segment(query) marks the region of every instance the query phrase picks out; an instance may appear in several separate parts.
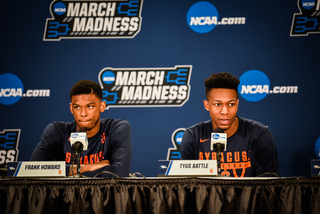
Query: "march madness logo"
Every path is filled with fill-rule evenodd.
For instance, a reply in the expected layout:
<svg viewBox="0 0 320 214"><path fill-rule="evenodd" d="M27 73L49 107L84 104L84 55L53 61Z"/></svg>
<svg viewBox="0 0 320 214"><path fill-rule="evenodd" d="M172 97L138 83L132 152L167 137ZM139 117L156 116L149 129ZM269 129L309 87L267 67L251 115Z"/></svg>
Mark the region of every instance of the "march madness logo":
<svg viewBox="0 0 320 214"><path fill-rule="evenodd" d="M59 41L63 38L67 39L78 38L96 38L94 39L103 38L133 38L140 30L142 18L141 17L142 4L143 0L137 0L91 1L77 1L53 1L50 6L50 10L52 18L47 19L43 41Z"/></svg>
<svg viewBox="0 0 320 214"><path fill-rule="evenodd" d="M306 36L310 33L320 33L320 0L298 0L298 5L300 12L301 13L296 13L293 18L290 36Z"/></svg>
<svg viewBox="0 0 320 214"><path fill-rule="evenodd" d="M9 162L13 162L17 161L18 157L18 146L20 134L20 129L14 129L10 130L5 130L2 132L0 132L0 168L6 168L7 163Z"/></svg>
<svg viewBox="0 0 320 214"><path fill-rule="evenodd" d="M133 68L135 69L127 68L119 69L105 68L99 72L99 80L103 93L103 101L105 101L107 105L106 110L110 107L177 107L181 106L189 99L190 89L190 85L189 85L192 67L190 64L185 66L176 66L173 68Z"/></svg>

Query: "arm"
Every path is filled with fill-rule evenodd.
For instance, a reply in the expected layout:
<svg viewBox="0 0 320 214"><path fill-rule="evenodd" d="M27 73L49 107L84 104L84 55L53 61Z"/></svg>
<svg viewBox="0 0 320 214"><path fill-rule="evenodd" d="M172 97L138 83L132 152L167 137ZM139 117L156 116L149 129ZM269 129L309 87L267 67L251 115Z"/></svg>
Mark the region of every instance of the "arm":
<svg viewBox="0 0 320 214"><path fill-rule="evenodd" d="M129 175L132 158L132 152L131 131L131 127L129 123L124 120L116 122L110 130L108 138L110 139L111 147L110 157L108 157L108 160L104 160L97 163L87 165L83 166L83 172L87 170L86 176L94 176L98 173L104 171L108 171L118 175L120 177L125 177ZM100 176L107 177L112 176L105 173Z"/></svg>
<svg viewBox="0 0 320 214"><path fill-rule="evenodd" d="M40 141L34 150L31 156L30 161L42 161L65 160L62 153L58 151L62 151L61 148L61 144L58 143L63 141L63 137L61 132L57 124L51 123L45 128L45 129L40 140Z"/></svg>
<svg viewBox="0 0 320 214"><path fill-rule="evenodd" d="M182 139L180 151L181 155L181 160L193 160L197 158L195 152L195 144L198 142L194 139L193 135L189 129L186 129L185 134L184 132L183 137Z"/></svg>
<svg viewBox="0 0 320 214"><path fill-rule="evenodd" d="M276 145L273 136L271 132L268 128L266 128L261 131L261 133L258 138L256 144L256 152L255 150L256 157L256 161L255 165L256 171L256 176L258 176L264 173L268 172L275 173L279 175L279 169L278 154ZM267 175L270 176L271 174Z"/></svg>

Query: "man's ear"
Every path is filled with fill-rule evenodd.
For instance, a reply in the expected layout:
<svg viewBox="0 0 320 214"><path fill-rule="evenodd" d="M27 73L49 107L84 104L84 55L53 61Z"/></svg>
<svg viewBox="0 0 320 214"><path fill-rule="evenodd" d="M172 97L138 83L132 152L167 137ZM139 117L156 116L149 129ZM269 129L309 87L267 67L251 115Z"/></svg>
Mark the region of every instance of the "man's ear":
<svg viewBox="0 0 320 214"><path fill-rule="evenodd" d="M72 103L69 103L70 111L73 115L73 112Z"/></svg>
<svg viewBox="0 0 320 214"><path fill-rule="evenodd" d="M106 107L106 102L105 101L101 101L100 107L100 111L101 113L105 111Z"/></svg>
<svg viewBox="0 0 320 214"><path fill-rule="evenodd" d="M203 101L204 108L208 111L209 111L208 101L206 100Z"/></svg>

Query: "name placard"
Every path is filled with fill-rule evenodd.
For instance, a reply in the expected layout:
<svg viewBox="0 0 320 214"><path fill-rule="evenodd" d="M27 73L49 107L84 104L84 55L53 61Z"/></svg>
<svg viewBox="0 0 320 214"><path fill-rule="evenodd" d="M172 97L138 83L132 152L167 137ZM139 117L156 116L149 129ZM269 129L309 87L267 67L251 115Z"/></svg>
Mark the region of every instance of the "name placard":
<svg viewBox="0 0 320 214"><path fill-rule="evenodd" d="M25 161L21 162L11 162L7 163L7 176L10 177L66 177L66 165L65 161Z"/></svg>
<svg viewBox="0 0 320 214"><path fill-rule="evenodd" d="M159 172L158 175L159 177L164 176L192 176L196 177L209 176L217 176L217 161L215 160L159 160L158 163L158 167Z"/></svg>
<svg viewBox="0 0 320 214"><path fill-rule="evenodd" d="M311 159L311 171L312 177L320 177L320 159Z"/></svg>

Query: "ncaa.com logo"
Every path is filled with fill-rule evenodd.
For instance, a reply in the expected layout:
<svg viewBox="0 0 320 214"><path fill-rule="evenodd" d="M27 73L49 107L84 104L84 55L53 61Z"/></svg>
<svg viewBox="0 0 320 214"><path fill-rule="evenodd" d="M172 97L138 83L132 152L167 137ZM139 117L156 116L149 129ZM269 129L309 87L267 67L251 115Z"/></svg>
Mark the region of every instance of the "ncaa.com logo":
<svg viewBox="0 0 320 214"><path fill-rule="evenodd" d="M271 90L270 87L270 81L267 75L262 72L258 70L250 70L246 72L239 78L240 82L240 83L238 87L238 91L243 98L248 101L255 102L259 101L265 98L267 95L272 94L287 94L298 93L298 86L274 86Z"/></svg>
<svg viewBox="0 0 320 214"><path fill-rule="evenodd" d="M246 17L224 17L219 20L219 15L218 11L215 7L215 6L208 2L202 1L196 3L192 5L188 11L187 16L187 22L190 28L194 31L198 33L206 33L212 30L218 25L241 25L245 24Z"/></svg>
<svg viewBox="0 0 320 214"><path fill-rule="evenodd" d="M4 105L10 105L15 103L19 101L21 97L50 97L50 90L48 89L29 89L24 93L23 94L24 88L23 84L19 77L13 74L10 73L0 74L0 103Z"/></svg>

